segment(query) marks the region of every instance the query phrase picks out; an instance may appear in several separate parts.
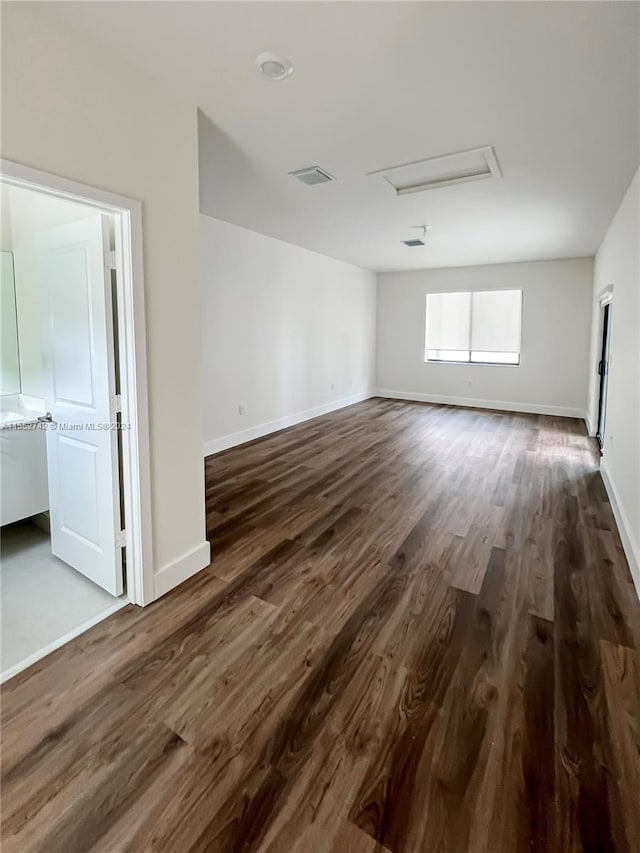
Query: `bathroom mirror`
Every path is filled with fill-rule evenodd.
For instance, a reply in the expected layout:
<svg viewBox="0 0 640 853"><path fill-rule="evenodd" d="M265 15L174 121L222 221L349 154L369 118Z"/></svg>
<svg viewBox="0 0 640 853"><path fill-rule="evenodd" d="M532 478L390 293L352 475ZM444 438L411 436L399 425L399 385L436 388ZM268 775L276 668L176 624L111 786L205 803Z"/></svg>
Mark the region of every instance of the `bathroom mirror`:
<svg viewBox="0 0 640 853"><path fill-rule="evenodd" d="M19 362L17 318L13 254L6 251L0 251L0 395L21 394L21 386Z"/></svg>

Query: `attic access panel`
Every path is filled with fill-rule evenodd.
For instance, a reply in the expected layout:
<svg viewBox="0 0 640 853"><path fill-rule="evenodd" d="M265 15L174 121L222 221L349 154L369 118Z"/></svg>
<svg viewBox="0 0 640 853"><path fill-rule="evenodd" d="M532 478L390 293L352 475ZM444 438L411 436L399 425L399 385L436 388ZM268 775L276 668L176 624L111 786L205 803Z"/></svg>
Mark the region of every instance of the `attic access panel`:
<svg viewBox="0 0 640 853"><path fill-rule="evenodd" d="M374 171L366 174L380 176L393 187L397 195L419 192L469 181L502 177L492 145L435 157Z"/></svg>

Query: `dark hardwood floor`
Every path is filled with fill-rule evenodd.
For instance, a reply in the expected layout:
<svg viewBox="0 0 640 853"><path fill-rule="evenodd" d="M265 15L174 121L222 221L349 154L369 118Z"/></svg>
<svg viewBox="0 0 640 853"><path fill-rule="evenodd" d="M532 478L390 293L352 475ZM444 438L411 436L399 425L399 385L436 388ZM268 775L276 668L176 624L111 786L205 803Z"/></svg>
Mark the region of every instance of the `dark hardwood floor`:
<svg viewBox="0 0 640 853"><path fill-rule="evenodd" d="M148 609L127 607L3 687L2 851L284 851L343 853L595 853L640 852L640 610L600 474L596 449L579 421L375 399L206 460L208 526L215 556L210 567Z"/></svg>

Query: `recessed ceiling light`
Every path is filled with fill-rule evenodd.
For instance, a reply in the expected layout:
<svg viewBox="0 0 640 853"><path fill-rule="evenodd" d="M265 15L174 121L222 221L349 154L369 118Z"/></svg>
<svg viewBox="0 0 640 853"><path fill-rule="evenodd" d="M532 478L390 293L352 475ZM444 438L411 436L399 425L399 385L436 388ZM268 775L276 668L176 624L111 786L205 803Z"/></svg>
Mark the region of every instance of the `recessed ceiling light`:
<svg viewBox="0 0 640 853"><path fill-rule="evenodd" d="M277 81L285 79L293 73L294 69L292 63L284 57L268 52L264 52L256 57L255 62L256 67L261 74L268 79Z"/></svg>

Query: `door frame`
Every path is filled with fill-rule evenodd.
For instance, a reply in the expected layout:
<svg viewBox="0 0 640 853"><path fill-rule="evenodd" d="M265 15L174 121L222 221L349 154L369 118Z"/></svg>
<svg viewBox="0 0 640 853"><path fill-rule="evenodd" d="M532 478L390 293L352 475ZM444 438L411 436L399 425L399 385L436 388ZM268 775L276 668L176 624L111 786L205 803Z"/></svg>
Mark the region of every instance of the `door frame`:
<svg viewBox="0 0 640 853"><path fill-rule="evenodd" d="M596 438L602 454L604 450L606 427L606 418L610 353L611 327L611 310L612 302L608 300L599 305L600 317L599 324L600 330L599 341L600 358L598 362L598 398L596 420Z"/></svg>
<svg viewBox="0 0 640 853"><path fill-rule="evenodd" d="M595 354L595 359L592 365L594 380L593 393L590 397L588 414L590 419L590 425L589 434L595 439L598 428L599 400L600 396L600 376L598 368L601 359L604 317L604 307L613 303L614 288L613 284L609 284L598 293L594 301L594 307L597 312L595 346L592 343L592 359ZM611 327L612 309L610 309L609 322L609 338L611 341ZM604 448L598 443L602 455ZM611 353L609 353L609 364L611 361Z"/></svg>
<svg viewBox="0 0 640 853"><path fill-rule="evenodd" d="M147 369L141 202L1 158L0 163L0 178L5 184L34 190L68 200L85 203L113 217L115 235L118 344L122 409L122 422L130 424L130 428L122 431L122 480L124 504L124 527L126 531L126 597L133 603L143 606L154 600L154 591Z"/></svg>

